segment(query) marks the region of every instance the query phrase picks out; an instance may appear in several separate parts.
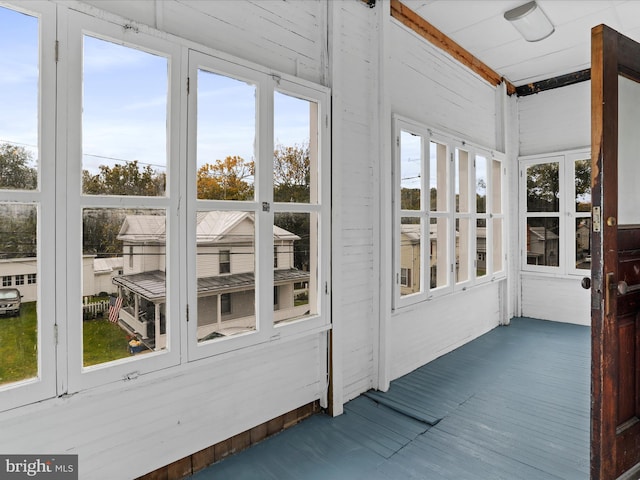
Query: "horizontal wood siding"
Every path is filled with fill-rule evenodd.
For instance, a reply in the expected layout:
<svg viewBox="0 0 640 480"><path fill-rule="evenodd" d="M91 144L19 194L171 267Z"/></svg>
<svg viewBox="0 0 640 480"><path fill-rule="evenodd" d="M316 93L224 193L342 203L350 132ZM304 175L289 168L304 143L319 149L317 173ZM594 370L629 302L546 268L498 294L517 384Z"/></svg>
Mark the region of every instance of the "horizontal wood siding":
<svg viewBox="0 0 640 480"><path fill-rule="evenodd" d="M374 354L374 330L378 325L375 309L377 288L374 255L374 226L375 210L373 183L373 170L376 166L377 151L373 120L376 106L375 80L377 72L375 68L376 45L375 26L376 12L359 2L334 2L332 8L337 9L332 18L338 18L340 23L333 26L334 50L338 61L333 70L333 91L335 104L340 105L339 111L334 108L333 115L339 115L341 126L334 149L333 167L334 175L342 179L339 194L334 197L334 208L340 209L342 221L339 237L341 257L333 264L334 276L340 277L341 291L334 291L334 300L339 302L339 317L334 317L334 322L340 322L343 368L341 373L345 399L353 398L373 386L375 373Z"/></svg>
<svg viewBox="0 0 640 480"><path fill-rule="evenodd" d="M320 335L305 339L258 349L253 353L231 354L222 359L203 360L191 365L133 380L44 402L17 410L0 413L0 450L5 454L23 454L27 452L53 452L79 455L79 468L82 480L133 478L185 457L285 413L318 399L325 386L325 378L319 379L318 366L326 354L320 352Z"/></svg>
<svg viewBox="0 0 640 480"><path fill-rule="evenodd" d="M300 2L289 2L281 0L218 0L206 2L198 0L164 0L160 2L143 2L91 0L87 2L97 7L154 27L175 35L282 72L298 76L319 83L324 83L326 62L323 56L326 52L326 2L315 0Z"/></svg>
<svg viewBox="0 0 640 480"><path fill-rule="evenodd" d="M141 377L0 413L0 450L3 454L48 453L78 454L80 475L83 480L135 478L196 453L322 398L326 393L326 333L298 336L292 341L277 340L155 372ZM219 0L208 2L186 0L146 1L93 1L65 3L97 17L110 19L115 14L215 49L225 57L234 56L280 72L327 85L327 2L318 0L295 2L276 0ZM363 215L371 224L369 156L360 148L372 142L367 132L367 115L360 112L362 105L366 108L369 91L356 94L354 130L357 140L345 157L364 167L363 184L367 194L357 201L363 207L354 212L353 220L358 222ZM359 298L350 308L361 326L370 321L371 283L371 258L356 283L362 281L362 289L369 289L369 304L364 306ZM371 357L370 335L355 328L350 332L356 343L368 343ZM198 273L206 275L217 272L217 256L211 256L209 265ZM360 75L366 62L361 60L353 73ZM350 361L371 368L357 356ZM371 236L370 229L362 224L364 235ZM242 269L254 261L251 253ZM360 33L366 32L367 24L358 26ZM368 48L367 38L358 42ZM186 363L186 340L182 358ZM139 268L140 257L133 257ZM125 254L125 269L129 260Z"/></svg>
<svg viewBox="0 0 640 480"><path fill-rule="evenodd" d="M489 148L496 148L496 88L454 60L448 55L393 20L388 36L390 45L388 76L392 112L402 115L436 129ZM466 291L448 295L397 310L391 315L388 333L390 379L395 379L487 332L499 324L501 316L499 286L497 282L471 288ZM389 198L385 219L389 222L383 230L392 231L392 206ZM392 170L389 166L384 181L392 181ZM390 292L393 287L390 278L385 280Z"/></svg>
<svg viewBox="0 0 640 480"><path fill-rule="evenodd" d="M582 148L590 146L590 121L591 117L590 102L591 81L577 84L550 90L518 99L519 122L520 156L557 152ZM590 325L590 308L589 291L581 289L579 276L571 278L559 278L524 272L521 276L521 293L520 306L522 315L535 318L586 325ZM585 270L585 276L589 276L589 272Z"/></svg>
<svg viewBox="0 0 640 480"><path fill-rule="evenodd" d="M577 84L547 91L524 97L518 98L520 151L518 155L522 156L582 148L590 146L590 123L591 119L590 100L591 81Z"/></svg>
<svg viewBox="0 0 640 480"><path fill-rule="evenodd" d="M470 341L491 330L498 325L500 316L499 283L495 282L452 295L431 300L397 312L391 317L392 329L392 338L390 344L392 360L390 368L392 378L398 378Z"/></svg>
<svg viewBox="0 0 640 480"><path fill-rule="evenodd" d="M392 26L389 30L391 47L389 62L389 88L392 99L392 111L423 123L435 129L441 129L486 147L493 148L496 142L496 113L495 97L496 87L492 86L448 55L424 40L392 19Z"/></svg>
<svg viewBox="0 0 640 480"><path fill-rule="evenodd" d="M522 316L582 325L590 325L590 290L583 289L580 283L581 277L567 278L558 278L527 273L521 275L521 302ZM588 276L588 271L584 276Z"/></svg>

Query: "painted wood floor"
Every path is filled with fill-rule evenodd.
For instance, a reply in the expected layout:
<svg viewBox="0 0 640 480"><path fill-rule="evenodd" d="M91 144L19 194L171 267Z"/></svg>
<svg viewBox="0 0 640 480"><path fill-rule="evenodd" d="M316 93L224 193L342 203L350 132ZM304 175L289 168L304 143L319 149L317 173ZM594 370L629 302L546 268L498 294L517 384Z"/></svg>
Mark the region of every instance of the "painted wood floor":
<svg viewBox="0 0 640 480"><path fill-rule="evenodd" d="M536 479L587 480L589 476L590 328L516 317L508 327L499 327L466 345L393 382L388 393L370 391L345 405L345 414L335 418L320 414L253 447L191 476L196 480L244 479L268 480L345 479L387 480L416 479L531 480Z"/></svg>

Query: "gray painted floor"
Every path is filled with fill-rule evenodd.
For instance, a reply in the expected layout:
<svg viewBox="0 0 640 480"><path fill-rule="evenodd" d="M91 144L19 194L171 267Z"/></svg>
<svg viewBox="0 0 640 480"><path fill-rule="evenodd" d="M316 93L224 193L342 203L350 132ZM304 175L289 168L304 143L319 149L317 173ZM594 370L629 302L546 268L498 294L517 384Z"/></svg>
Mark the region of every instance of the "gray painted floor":
<svg viewBox="0 0 640 480"><path fill-rule="evenodd" d="M245 479L268 480L432 479L529 480L537 479L588 480L589 473L590 329L586 327L521 318L516 318L509 327L499 327L468 344L393 382L388 393L370 391L345 405L345 414L335 418L320 414L247 450L222 461L192 476L196 480Z"/></svg>

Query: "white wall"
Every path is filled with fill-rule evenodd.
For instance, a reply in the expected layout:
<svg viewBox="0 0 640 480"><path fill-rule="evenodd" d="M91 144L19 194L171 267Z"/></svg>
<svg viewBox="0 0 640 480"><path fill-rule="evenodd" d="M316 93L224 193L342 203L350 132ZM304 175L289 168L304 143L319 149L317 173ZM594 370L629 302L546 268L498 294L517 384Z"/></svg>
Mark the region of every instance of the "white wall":
<svg viewBox="0 0 640 480"><path fill-rule="evenodd" d="M590 106L591 82L587 81L573 85L555 89L524 97L518 98L520 152L520 156L557 152L577 149L590 146L590 129L591 115ZM590 325L590 308L589 291L582 289L580 285L581 276L575 275L560 276L554 275L536 274L527 272L520 275L520 290L521 294L519 314L535 318L586 325ZM589 272L585 270L585 276L589 276Z"/></svg>
<svg viewBox="0 0 640 480"><path fill-rule="evenodd" d="M159 370L132 380L124 380L0 413L0 453L59 453L79 455L80 477L84 480L133 478L161 467L292 410L326 396L326 333L316 331L284 340L275 337L263 344ZM63 1L65 5L108 20L115 18L113 14L144 23L184 38L191 39L218 50L287 74L293 74L318 83L326 84L327 56L327 3L323 1L286 2L280 1L168 1L92 1L90 6L83 2ZM371 220L371 213L362 220L360 210L352 213L364 225ZM352 279L356 285L365 275L363 271ZM363 178L364 190L369 190L367 180ZM0 394L12 396L18 389ZM109 9L111 13L105 13L97 8Z"/></svg>
<svg viewBox="0 0 640 480"><path fill-rule="evenodd" d="M390 18L388 2L380 2L372 10L359 0L325 1L236 0L101 1L82 2L66 1L100 17L109 17L97 7L250 61L332 87L332 233L333 239L332 284L336 413L340 412L342 402L402 375L495 327L504 315L501 280L390 313L391 284L388 263L391 230L390 167L391 112L403 115L490 148L497 148L496 89ZM146 473L323 396L326 390L324 333L314 334L290 342L276 341L164 370L134 380L117 383L0 414L0 451L4 453L49 452L52 445L59 452L80 454L81 478L127 478Z"/></svg>
<svg viewBox="0 0 640 480"><path fill-rule="evenodd" d="M491 149L497 149L497 121L498 117L496 95L503 93L441 51L391 18L387 33L388 50L387 87L391 111L440 131ZM399 309L392 313L387 321L388 372L390 381L426 363L489 331L500 323L503 310L500 293L502 280ZM387 232L387 242L391 243L392 205L389 197L385 203L382 232ZM390 295L392 288L390 274L383 279L382 295ZM391 178L391 162L389 158L381 176L388 182Z"/></svg>

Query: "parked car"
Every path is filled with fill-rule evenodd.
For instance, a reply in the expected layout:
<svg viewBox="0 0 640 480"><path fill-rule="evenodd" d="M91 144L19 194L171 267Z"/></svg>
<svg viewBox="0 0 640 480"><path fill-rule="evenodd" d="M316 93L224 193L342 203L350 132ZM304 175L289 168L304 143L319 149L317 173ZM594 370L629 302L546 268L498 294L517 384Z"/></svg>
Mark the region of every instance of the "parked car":
<svg viewBox="0 0 640 480"><path fill-rule="evenodd" d="M19 290L14 288L0 288L0 315L20 315L21 301L22 296Z"/></svg>

